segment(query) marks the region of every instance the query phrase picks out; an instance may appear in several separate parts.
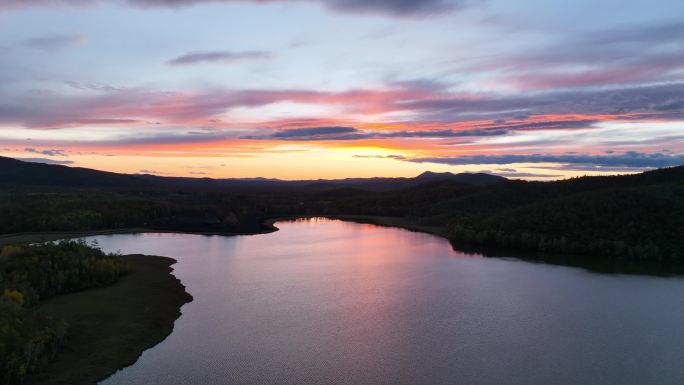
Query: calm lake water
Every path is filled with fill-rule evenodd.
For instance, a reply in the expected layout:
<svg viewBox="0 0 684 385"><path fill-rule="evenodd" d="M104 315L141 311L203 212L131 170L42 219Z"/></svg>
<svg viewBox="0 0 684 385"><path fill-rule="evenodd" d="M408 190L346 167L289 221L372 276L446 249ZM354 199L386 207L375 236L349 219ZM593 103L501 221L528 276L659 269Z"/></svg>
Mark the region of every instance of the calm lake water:
<svg viewBox="0 0 684 385"><path fill-rule="evenodd" d="M118 372L102 383L109 385L150 384L580 384L684 384L684 279L598 274L583 269L461 254L441 238L400 229L328 220L303 220L277 223L281 231L263 235L230 237L169 234L112 235L95 237L105 251L164 255L176 258L175 273L195 299L184 306L173 332L165 341L145 352L136 364Z"/></svg>

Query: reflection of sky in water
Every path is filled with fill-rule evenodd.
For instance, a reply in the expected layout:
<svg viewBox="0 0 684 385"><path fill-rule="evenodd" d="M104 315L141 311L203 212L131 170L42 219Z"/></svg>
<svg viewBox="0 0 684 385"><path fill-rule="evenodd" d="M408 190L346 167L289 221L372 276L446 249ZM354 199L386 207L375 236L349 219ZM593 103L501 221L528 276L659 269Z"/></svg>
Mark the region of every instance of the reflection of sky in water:
<svg viewBox="0 0 684 385"><path fill-rule="evenodd" d="M170 337L144 354L136 364L106 380L105 384L223 384L227 383L354 384L431 384L476 383L480 384L677 383L683 382L684 334L679 326L684 315L684 282L680 279L595 274L579 269L500 259L467 257L453 251L444 239L400 229L326 220L279 222L280 231L266 235L230 237L166 234L96 236L104 250L165 255L179 259L175 272L196 299L182 308L183 313Z"/></svg>

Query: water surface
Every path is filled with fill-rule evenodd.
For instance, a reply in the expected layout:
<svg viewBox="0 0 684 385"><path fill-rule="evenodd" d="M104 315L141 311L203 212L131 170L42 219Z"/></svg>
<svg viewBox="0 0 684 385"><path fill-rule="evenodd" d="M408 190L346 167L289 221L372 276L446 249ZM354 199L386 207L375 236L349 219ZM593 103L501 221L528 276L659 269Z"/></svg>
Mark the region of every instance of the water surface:
<svg viewBox="0 0 684 385"><path fill-rule="evenodd" d="M105 251L165 255L179 260L174 271L195 299L184 306L173 332L165 341L145 352L135 365L120 371L102 383L107 385L150 384L643 384L684 384L684 280L676 278L598 274L583 269L461 254L441 238L400 229L330 220L302 220L276 224L281 230L271 234L231 237L172 234L111 235L94 237Z"/></svg>

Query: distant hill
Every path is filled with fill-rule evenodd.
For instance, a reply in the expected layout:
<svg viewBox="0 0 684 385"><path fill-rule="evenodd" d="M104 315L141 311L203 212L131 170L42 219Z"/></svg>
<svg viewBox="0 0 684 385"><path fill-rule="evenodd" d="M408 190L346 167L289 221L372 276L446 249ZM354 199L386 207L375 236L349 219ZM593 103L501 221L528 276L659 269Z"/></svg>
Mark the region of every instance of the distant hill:
<svg viewBox="0 0 684 385"><path fill-rule="evenodd" d="M0 184L31 185L74 187L152 188L158 187L177 188L226 188L242 190L281 188L307 189L319 191L351 187L364 190L383 191L412 187L428 182L447 180L469 185L485 185L495 183L506 179L495 175L466 173L460 174L426 172L414 178L362 178L306 180L289 181L276 179L258 178L237 178L225 179L174 177L166 177L147 174L122 174L69 166L27 162L0 156Z"/></svg>
<svg viewBox="0 0 684 385"><path fill-rule="evenodd" d="M43 185L56 186L119 186L139 184L146 184L144 178L131 175L113 173L89 169L47 164L27 162L5 157L0 157L0 183L7 184Z"/></svg>
<svg viewBox="0 0 684 385"><path fill-rule="evenodd" d="M416 177L416 179L426 181L447 180L472 185L487 185L499 182L504 180L507 178L484 173L463 173L455 174L447 172L439 173L427 171Z"/></svg>

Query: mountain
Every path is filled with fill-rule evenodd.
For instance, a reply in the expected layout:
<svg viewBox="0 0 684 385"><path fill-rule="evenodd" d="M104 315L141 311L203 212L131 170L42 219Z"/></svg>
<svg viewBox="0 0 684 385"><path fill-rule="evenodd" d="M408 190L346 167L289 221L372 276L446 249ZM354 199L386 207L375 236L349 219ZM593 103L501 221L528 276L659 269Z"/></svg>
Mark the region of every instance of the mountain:
<svg viewBox="0 0 684 385"><path fill-rule="evenodd" d="M455 174L448 172L439 173L426 171L416 177L417 180L426 181L431 181L446 180L472 185L487 185L496 183L505 180L506 178L494 175L483 173L463 173Z"/></svg>

